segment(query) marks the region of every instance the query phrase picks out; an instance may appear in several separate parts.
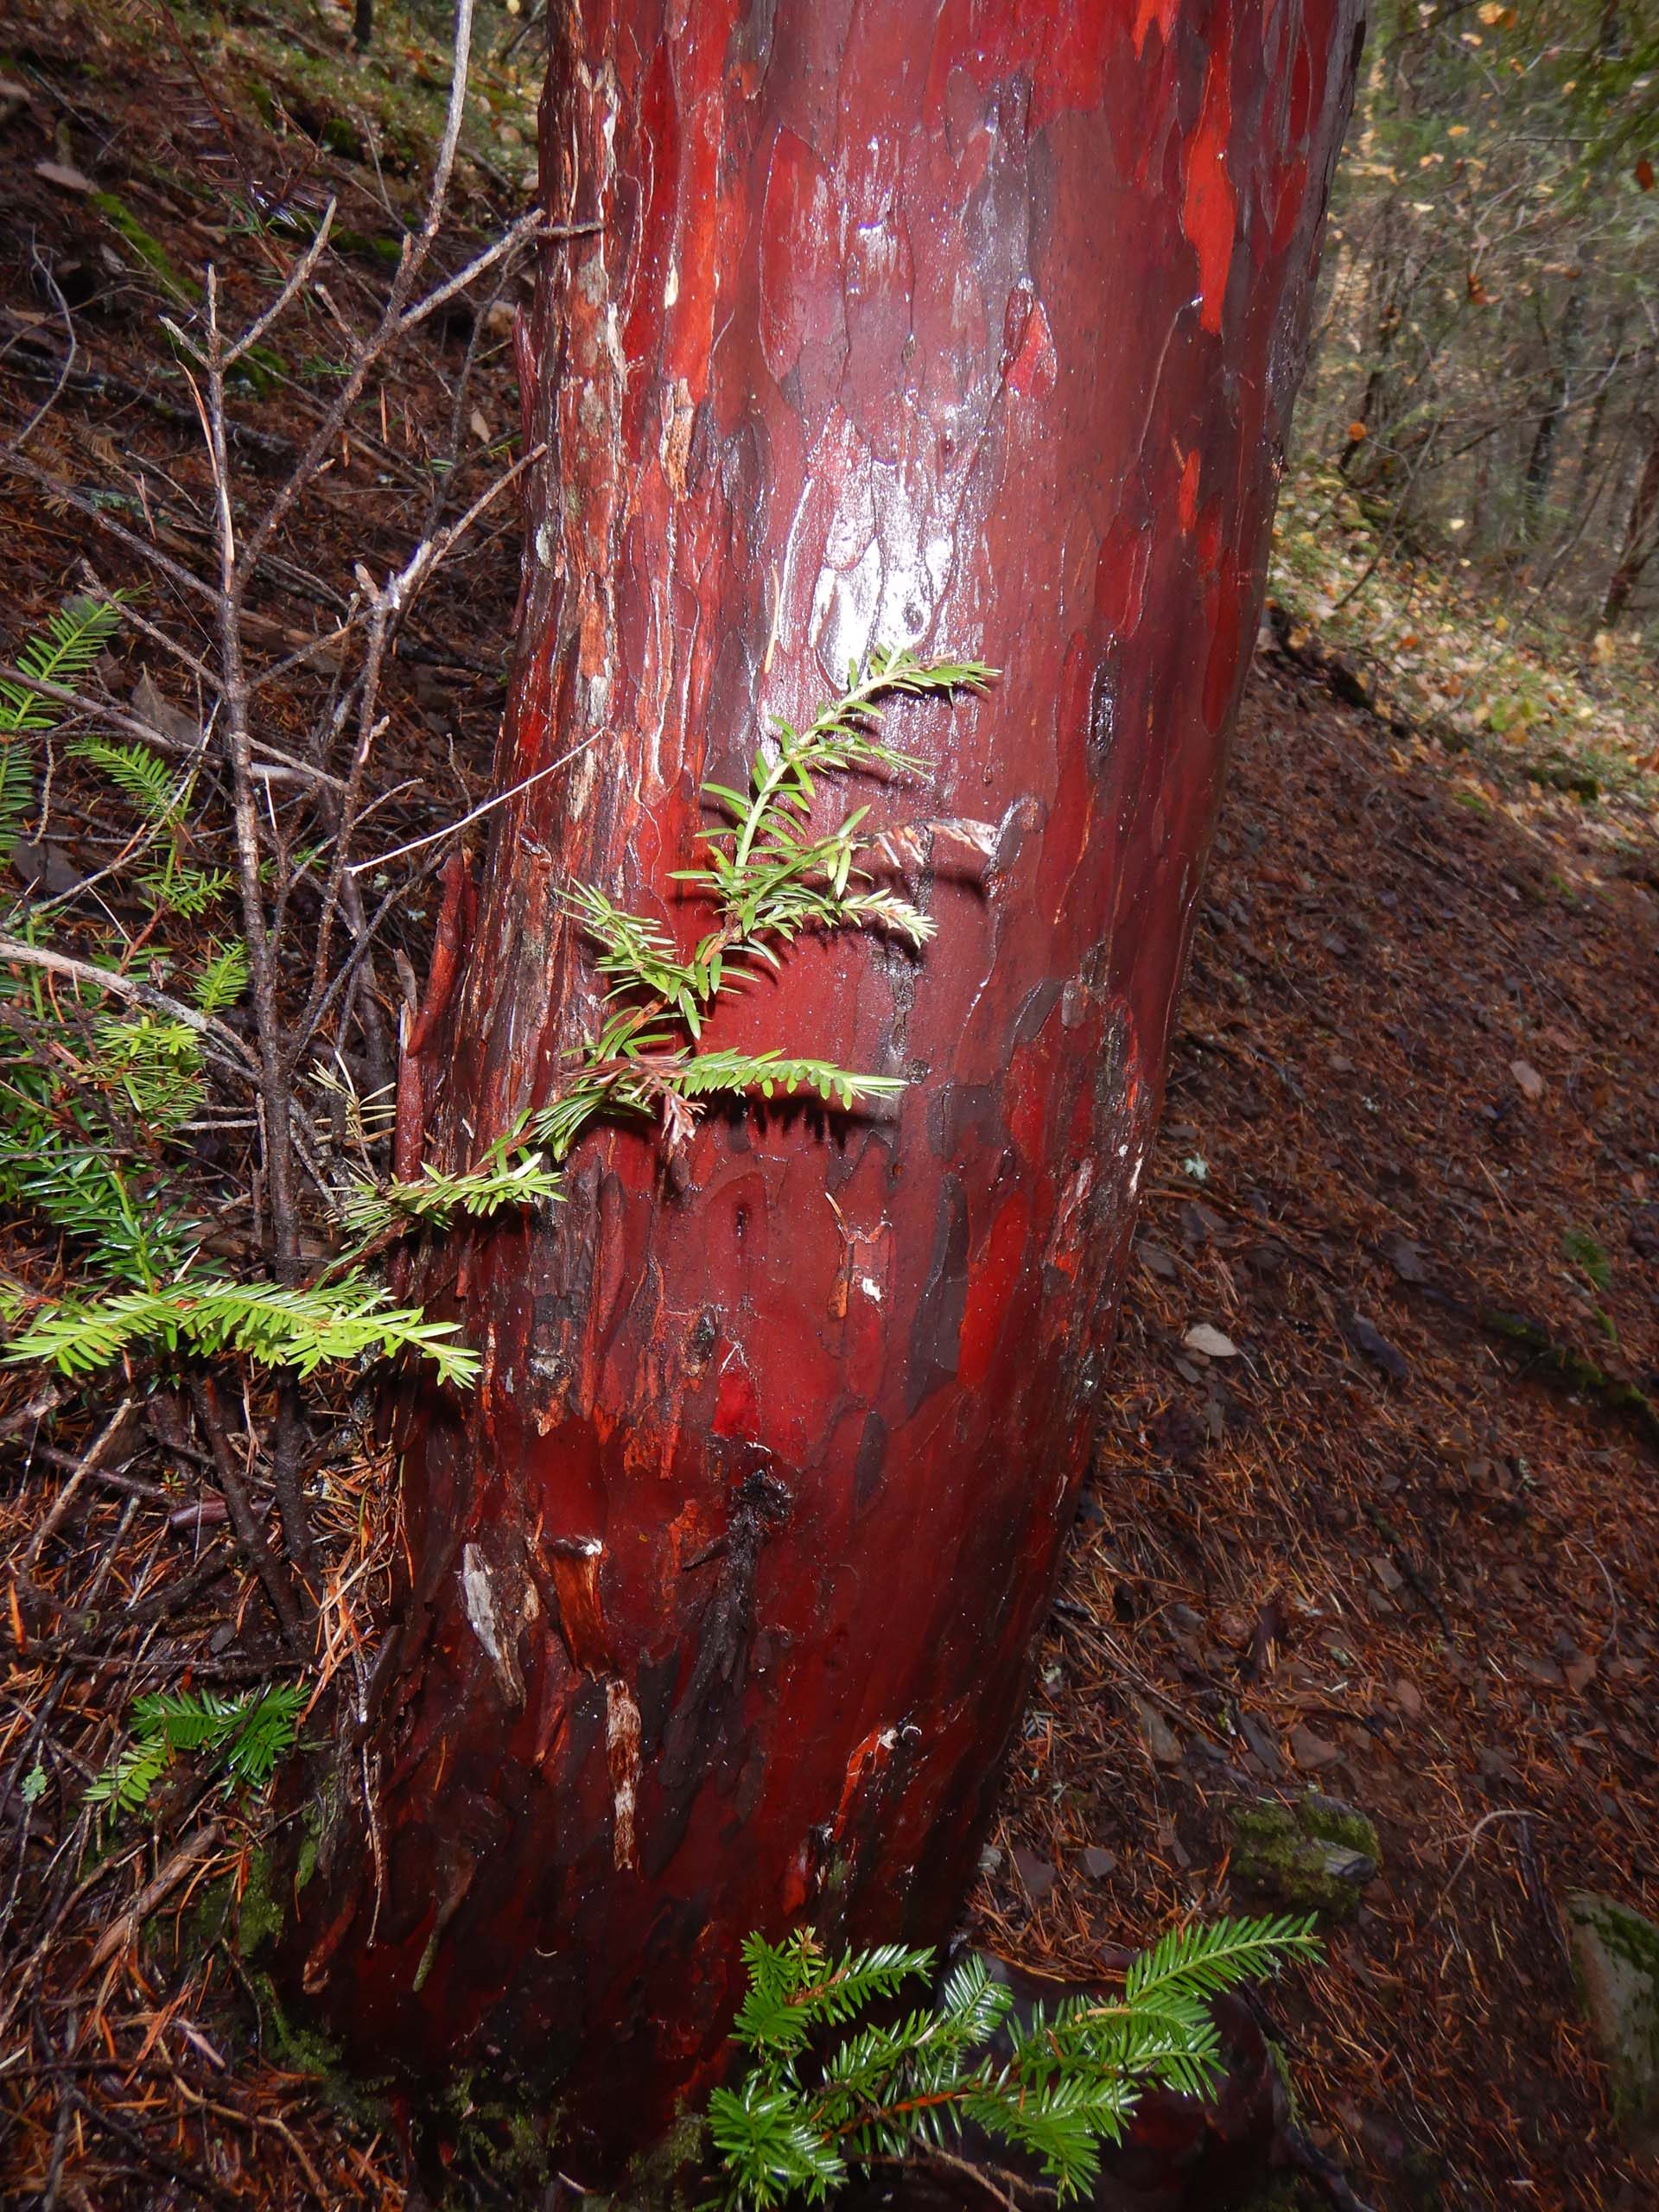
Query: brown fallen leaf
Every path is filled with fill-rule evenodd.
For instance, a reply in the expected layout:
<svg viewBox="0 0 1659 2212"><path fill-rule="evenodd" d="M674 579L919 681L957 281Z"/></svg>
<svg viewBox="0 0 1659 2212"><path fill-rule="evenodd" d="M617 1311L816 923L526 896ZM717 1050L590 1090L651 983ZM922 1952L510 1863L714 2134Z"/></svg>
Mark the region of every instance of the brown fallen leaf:
<svg viewBox="0 0 1659 2212"><path fill-rule="evenodd" d="M1393 1698L1402 1713L1409 1719L1415 1720L1422 1719L1425 1710L1425 1701L1421 1692L1409 1678L1402 1676L1396 1679L1392 1687Z"/></svg>
<svg viewBox="0 0 1659 2212"><path fill-rule="evenodd" d="M1296 1765L1301 1769L1317 1769L1332 1764L1344 1757L1339 1746L1319 1736L1304 1726L1298 1725L1290 1732L1289 1748Z"/></svg>
<svg viewBox="0 0 1659 2212"><path fill-rule="evenodd" d="M1541 1097L1546 1086L1544 1078L1530 1063L1522 1059L1510 1063L1510 1071L1524 1096L1534 1101Z"/></svg>

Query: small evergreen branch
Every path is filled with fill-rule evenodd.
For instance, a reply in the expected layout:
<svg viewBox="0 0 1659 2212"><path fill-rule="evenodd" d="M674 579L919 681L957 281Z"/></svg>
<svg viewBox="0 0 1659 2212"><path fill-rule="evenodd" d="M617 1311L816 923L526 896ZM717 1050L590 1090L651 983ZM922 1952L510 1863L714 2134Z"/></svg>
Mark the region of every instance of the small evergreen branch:
<svg viewBox="0 0 1659 2212"><path fill-rule="evenodd" d="M181 1206L109 1147L64 1139L55 1131L40 1131L34 1144L16 1142L10 1128L0 1128L0 1198L29 1205L60 1232L78 1237L96 1255L99 1272L116 1281L152 1290L186 1265L197 1224Z"/></svg>
<svg viewBox="0 0 1659 2212"><path fill-rule="evenodd" d="M721 918L685 959L662 924L620 907L597 886L578 885L563 894L569 912L596 948L609 1013L553 1097L501 1140L482 1166L453 1178L429 1170L411 1183L359 1186L342 1210L348 1227L375 1236L399 1224L442 1226L462 1211L479 1216L505 1205L556 1197L556 1171L584 1130L600 1117L639 1116L658 1122L671 1149L690 1140L704 1101L715 1095L811 1093L842 1112L902 1091L903 1081L778 1051L697 1050L710 1002L743 982L753 960L780 967L779 950L806 929L877 929L921 947L934 932L931 918L894 891L870 887L857 860L874 854L889 867L920 850L901 833L862 834L868 808L856 809L825 836L807 830L819 775L839 770L918 772L924 763L880 739L880 709L887 697L983 690L995 673L977 662L925 662L912 653L877 652L804 732L781 723L754 760L747 793L709 783L704 794L730 817L726 828L700 832L709 849L706 865L676 874L714 902ZM958 836L980 825L950 824Z"/></svg>
<svg viewBox="0 0 1659 2212"><path fill-rule="evenodd" d="M60 711L35 685L39 683L70 688L90 670L120 623L118 602L70 598L49 618L45 629L27 639L16 656L17 676L24 680L0 679L0 866L8 860L35 799L32 738L57 726Z"/></svg>
<svg viewBox="0 0 1659 2212"><path fill-rule="evenodd" d="M478 1355L455 1341L456 1324L426 1320L419 1308L390 1308L386 1288L353 1274L328 1287L293 1287L188 1273L164 1287L130 1291L90 1301L67 1300L43 1306L3 1351L6 1363L45 1362L68 1376L93 1370L138 1344L210 1355L232 1350L270 1368L291 1368L303 1377L325 1362L350 1362L413 1351L432 1361L441 1381L466 1388L478 1370Z"/></svg>
<svg viewBox="0 0 1659 2212"><path fill-rule="evenodd" d="M79 740L71 749L74 756L93 764L153 827L173 827L181 822L193 779L188 774L180 776L149 747L137 741L124 745L94 735Z"/></svg>
<svg viewBox="0 0 1659 2212"><path fill-rule="evenodd" d="M216 1014L235 1002L247 988L250 972L245 946L239 938L233 938L216 948L196 979L192 994L196 1007L203 1014Z"/></svg>
<svg viewBox="0 0 1659 2212"><path fill-rule="evenodd" d="M309 1694L304 1686L276 1686L231 1697L210 1690L153 1694L134 1701L132 1738L88 1788L86 1802L132 1815L143 1810L156 1782L179 1753L202 1753L223 1765L228 1783L255 1789L265 1786L281 1758L293 1746Z"/></svg>
<svg viewBox="0 0 1659 2212"><path fill-rule="evenodd" d="M543 1166L543 1154L531 1150L513 1158L501 1153L483 1168L467 1173L447 1174L427 1164L416 1179L384 1185L358 1183L341 1203L340 1215L347 1230L369 1239L394 1229L409 1226L448 1227L459 1214L479 1218L506 1207L561 1199L559 1175Z"/></svg>
<svg viewBox="0 0 1659 2212"><path fill-rule="evenodd" d="M1154 2082L1198 2097L1212 2089L1224 2062L1207 2001L1218 1993L1318 1949L1310 1920L1231 1921L1173 1931L1130 1967L1121 2001L1070 1999L1052 2014L1039 2005L1027 2025L1011 2025L1012 1995L973 1955L947 1974L932 2003L887 2024L867 2024L825 2052L819 2033L931 1970L932 1954L890 1947L829 1960L808 1929L774 1947L755 1935L743 1947L750 1984L733 2034L751 2056L748 2075L736 2089L715 2091L709 2110L712 2137L729 2179L728 2203L760 2212L795 2193L817 2202L869 2161L924 2154L971 2126L1036 2159L1059 2202L1083 2194L1098 2172L1101 2144L1121 2139L1144 2087Z"/></svg>
<svg viewBox="0 0 1659 2212"><path fill-rule="evenodd" d="M36 685L46 683L69 689L88 672L119 626L119 601L100 601L73 596L48 619L45 629L27 639L16 656L16 667L22 682L0 678L0 737L54 728L60 717Z"/></svg>

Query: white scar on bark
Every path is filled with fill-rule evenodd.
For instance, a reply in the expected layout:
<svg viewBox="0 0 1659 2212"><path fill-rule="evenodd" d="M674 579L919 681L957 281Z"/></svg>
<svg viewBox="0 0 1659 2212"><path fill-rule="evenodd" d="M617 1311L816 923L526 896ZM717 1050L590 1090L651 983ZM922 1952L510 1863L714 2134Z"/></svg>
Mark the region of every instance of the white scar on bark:
<svg viewBox="0 0 1659 2212"><path fill-rule="evenodd" d="M639 1764L640 1713L626 1684L614 1675L607 1682L607 1743L613 1802L613 1863L617 1868L638 1871L639 1862L635 1834L635 1816Z"/></svg>
<svg viewBox="0 0 1659 2212"><path fill-rule="evenodd" d="M523 1707L524 1693L515 1649L506 1638L496 1605L494 1589L487 1560L478 1547L470 1543L463 1547L461 1580L468 1620L489 1662L505 1698L514 1708Z"/></svg>

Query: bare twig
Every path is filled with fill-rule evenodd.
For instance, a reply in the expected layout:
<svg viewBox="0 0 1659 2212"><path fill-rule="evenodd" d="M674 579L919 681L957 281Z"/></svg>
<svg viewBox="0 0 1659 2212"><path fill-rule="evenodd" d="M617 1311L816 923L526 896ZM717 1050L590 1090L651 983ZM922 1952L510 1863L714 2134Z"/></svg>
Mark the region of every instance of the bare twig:
<svg viewBox="0 0 1659 2212"><path fill-rule="evenodd" d="M130 1395L124 1397L92 1443L75 1465L68 1481L60 1487L51 1507L34 1533L24 1558L22 1573L31 1576L47 1543L60 1525L77 1492L126 1421L137 1402Z"/></svg>
<svg viewBox="0 0 1659 2212"><path fill-rule="evenodd" d="M48 290L63 322L68 345L50 392L30 416L27 423L9 443L11 452L17 453L56 404L70 380L79 352L73 316L50 264L41 254L37 247L31 246L32 260Z"/></svg>
<svg viewBox="0 0 1659 2212"><path fill-rule="evenodd" d="M238 1073L245 1072L251 1064L245 1044L226 1024L143 982L45 948L31 945L0 934L0 963L13 963L34 966L153 1009L228 1047L236 1057Z"/></svg>
<svg viewBox="0 0 1659 2212"><path fill-rule="evenodd" d="M567 765L591 746L604 733L596 729L557 759L484 801L452 823L406 842L377 856L353 865L349 873L355 875L383 868L396 860L454 836Z"/></svg>
<svg viewBox="0 0 1659 2212"><path fill-rule="evenodd" d="M92 1955L89 1969L95 1972L131 1942L144 1921L200 1862L220 1848L226 1837L224 1822L213 1821L195 1831L169 1857L154 1878L139 1891L128 1909L108 1925Z"/></svg>
<svg viewBox="0 0 1659 2212"><path fill-rule="evenodd" d="M327 248L338 201L329 199L313 241L290 271L274 301L223 353L223 366L228 371L253 348L286 311L309 279Z"/></svg>
<svg viewBox="0 0 1659 2212"><path fill-rule="evenodd" d="M201 1376L192 1379L191 1394L201 1429L209 1445L236 1538L265 1587L287 1640L297 1653L304 1649L301 1605L288 1567L273 1554L252 1507L224 1424L212 1376Z"/></svg>

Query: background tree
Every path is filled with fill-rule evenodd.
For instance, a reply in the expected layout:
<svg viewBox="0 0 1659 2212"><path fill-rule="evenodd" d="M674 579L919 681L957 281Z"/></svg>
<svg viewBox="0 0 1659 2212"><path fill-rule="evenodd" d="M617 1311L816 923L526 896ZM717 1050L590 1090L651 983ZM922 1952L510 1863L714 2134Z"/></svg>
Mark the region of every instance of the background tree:
<svg viewBox="0 0 1659 2212"><path fill-rule="evenodd" d="M820 794L818 824L867 798L938 934L921 957L899 941L803 938L779 982L715 1014L713 1041L750 1051L787 1040L906 1084L888 1113L711 1116L669 1156L653 1135L622 1128L577 1153L557 1211L458 1235L417 1271L429 1311L465 1318L483 1363L470 1401L423 1393L405 1427L406 1586L305 1894L302 1979L359 2056L430 2074L480 2064L560 2101L595 2172L653 2137L722 2067L745 1932L813 1918L838 1941L944 1932L976 1858L1081 1469L1231 718L1253 643L1280 445L1302 353L1306 300L1358 38L1343 0L865 10L595 4L556 21L543 120L543 194L557 219L600 228L550 253L520 352L529 440L546 450L531 496L518 677L497 768L521 793L499 815L473 922L455 890L448 958L416 1027L429 1161L466 1167L559 1090L602 983L564 893L590 884L686 943L706 925L677 882L709 818L700 786L741 782L766 717L802 724L878 645L974 655L1003 671L986 700L904 709L896 741L926 765L902 786ZM963 868L940 823L988 823L988 872Z"/></svg>
<svg viewBox="0 0 1659 2212"><path fill-rule="evenodd" d="M1320 374L1302 412L1297 443L1307 459L1338 458L1350 481L1372 499L1394 543L1507 578L1519 569L1535 589L1518 612L1565 613L1581 626L1640 613L1642 512L1656 322L1652 135L1659 58L1659 20L1644 0L1432 6L1402 3L1377 9L1354 138L1332 207L1334 253Z"/></svg>

